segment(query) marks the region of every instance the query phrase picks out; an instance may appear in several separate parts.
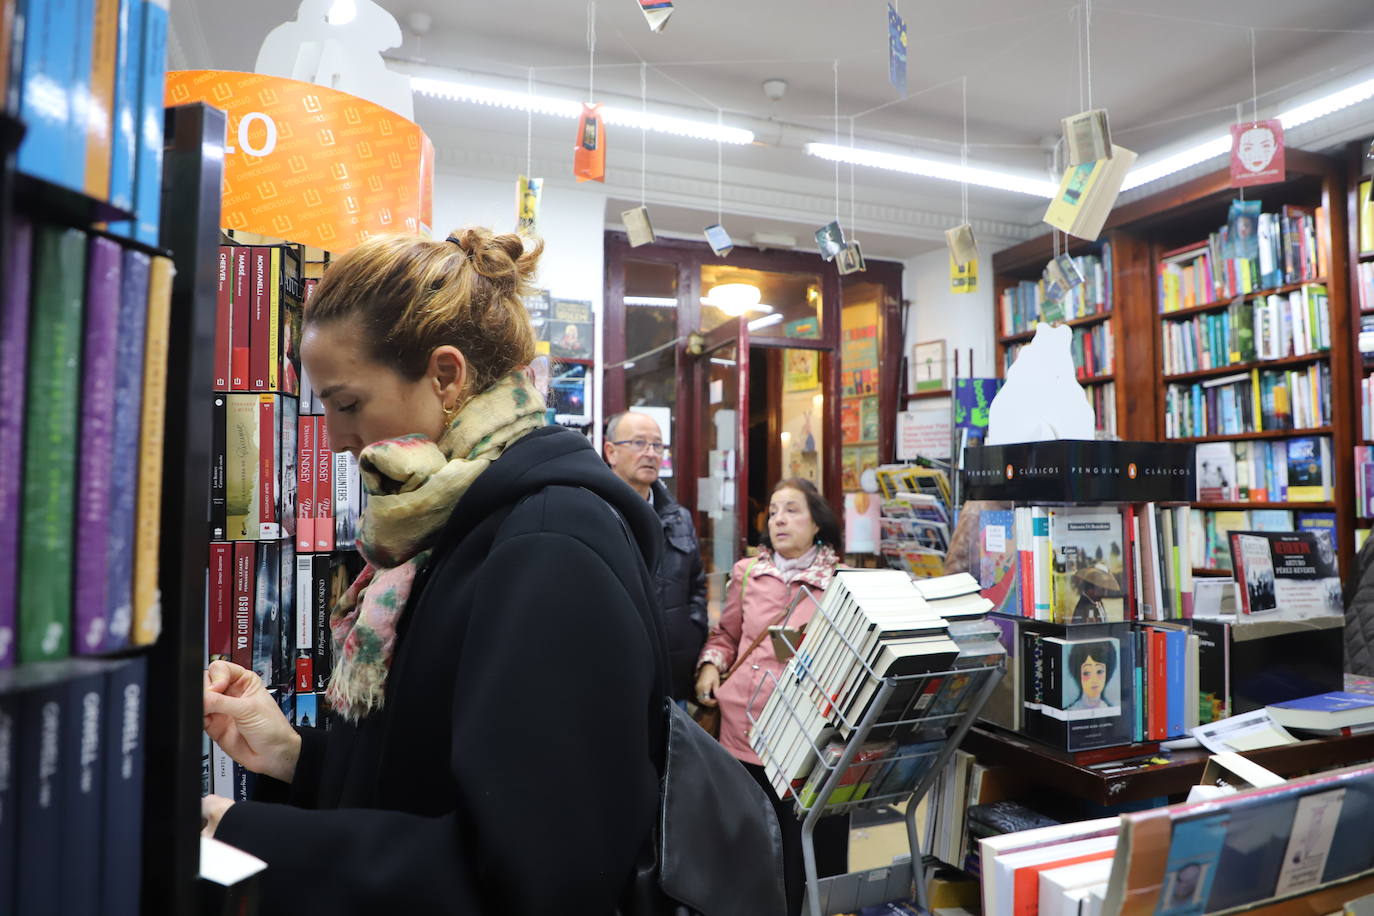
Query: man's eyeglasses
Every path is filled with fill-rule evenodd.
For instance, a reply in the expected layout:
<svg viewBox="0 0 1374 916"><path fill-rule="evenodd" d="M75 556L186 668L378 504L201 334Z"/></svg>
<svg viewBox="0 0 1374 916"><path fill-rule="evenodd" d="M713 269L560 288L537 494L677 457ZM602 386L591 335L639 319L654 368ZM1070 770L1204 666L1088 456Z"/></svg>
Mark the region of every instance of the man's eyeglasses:
<svg viewBox="0 0 1374 916"><path fill-rule="evenodd" d="M643 452L649 450L659 454L663 453L665 449L665 444L661 441L652 441L640 438L628 440L612 441L612 445L623 446L628 446L639 452Z"/></svg>

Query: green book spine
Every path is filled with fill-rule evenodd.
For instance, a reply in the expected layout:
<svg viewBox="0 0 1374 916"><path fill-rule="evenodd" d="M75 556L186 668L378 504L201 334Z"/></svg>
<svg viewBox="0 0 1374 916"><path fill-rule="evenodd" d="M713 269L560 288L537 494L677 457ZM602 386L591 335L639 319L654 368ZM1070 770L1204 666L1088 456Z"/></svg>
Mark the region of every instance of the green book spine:
<svg viewBox="0 0 1374 916"><path fill-rule="evenodd" d="M19 600L20 616L19 662L24 663L66 657L70 650L74 509L76 479L80 373L86 237L80 230L45 227L36 230L32 314L29 342L29 367L21 531Z"/></svg>

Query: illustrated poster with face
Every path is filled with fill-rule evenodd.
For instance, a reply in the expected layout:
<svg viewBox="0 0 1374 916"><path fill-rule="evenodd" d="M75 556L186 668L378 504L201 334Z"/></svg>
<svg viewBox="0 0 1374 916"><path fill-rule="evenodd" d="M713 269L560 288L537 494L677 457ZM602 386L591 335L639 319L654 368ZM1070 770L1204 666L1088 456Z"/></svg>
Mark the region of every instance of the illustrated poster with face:
<svg viewBox="0 0 1374 916"><path fill-rule="evenodd" d="M1244 187L1285 181L1286 175L1284 134L1281 122L1277 119L1252 122L1232 124L1231 187Z"/></svg>

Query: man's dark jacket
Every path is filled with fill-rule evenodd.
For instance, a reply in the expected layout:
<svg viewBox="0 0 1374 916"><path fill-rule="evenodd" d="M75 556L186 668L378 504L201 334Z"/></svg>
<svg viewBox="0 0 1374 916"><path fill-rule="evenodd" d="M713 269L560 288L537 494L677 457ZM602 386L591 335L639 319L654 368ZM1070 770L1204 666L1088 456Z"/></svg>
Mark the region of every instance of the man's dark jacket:
<svg viewBox="0 0 1374 916"><path fill-rule="evenodd" d="M457 505L401 618L383 707L355 725L340 722L327 732L302 728L303 744L292 786L260 777L260 786L290 802L233 804L219 826L217 837L265 860L261 914L523 914L612 914L655 823L664 736L664 640L645 572L658 560L661 523L643 499L608 470L583 436L549 426L523 437L481 475Z"/></svg>
<svg viewBox="0 0 1374 916"><path fill-rule="evenodd" d="M660 604L663 610L673 694L675 700L693 698L696 662L707 635L707 585L697 537L690 512L673 500L661 482L655 482L652 488L653 506L661 521L665 545L656 575Z"/></svg>

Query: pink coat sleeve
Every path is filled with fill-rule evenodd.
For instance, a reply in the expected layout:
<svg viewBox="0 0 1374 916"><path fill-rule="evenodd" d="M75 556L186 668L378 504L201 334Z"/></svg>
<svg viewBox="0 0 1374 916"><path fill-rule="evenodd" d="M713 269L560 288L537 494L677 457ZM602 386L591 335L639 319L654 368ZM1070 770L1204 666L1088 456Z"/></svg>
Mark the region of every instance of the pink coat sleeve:
<svg viewBox="0 0 1374 916"><path fill-rule="evenodd" d="M747 575L749 561L745 558L734 566L727 588L726 600L718 625L712 629L699 657L697 668L709 663L715 665L723 675L734 662L739 652L743 626L742 591L743 576Z"/></svg>

